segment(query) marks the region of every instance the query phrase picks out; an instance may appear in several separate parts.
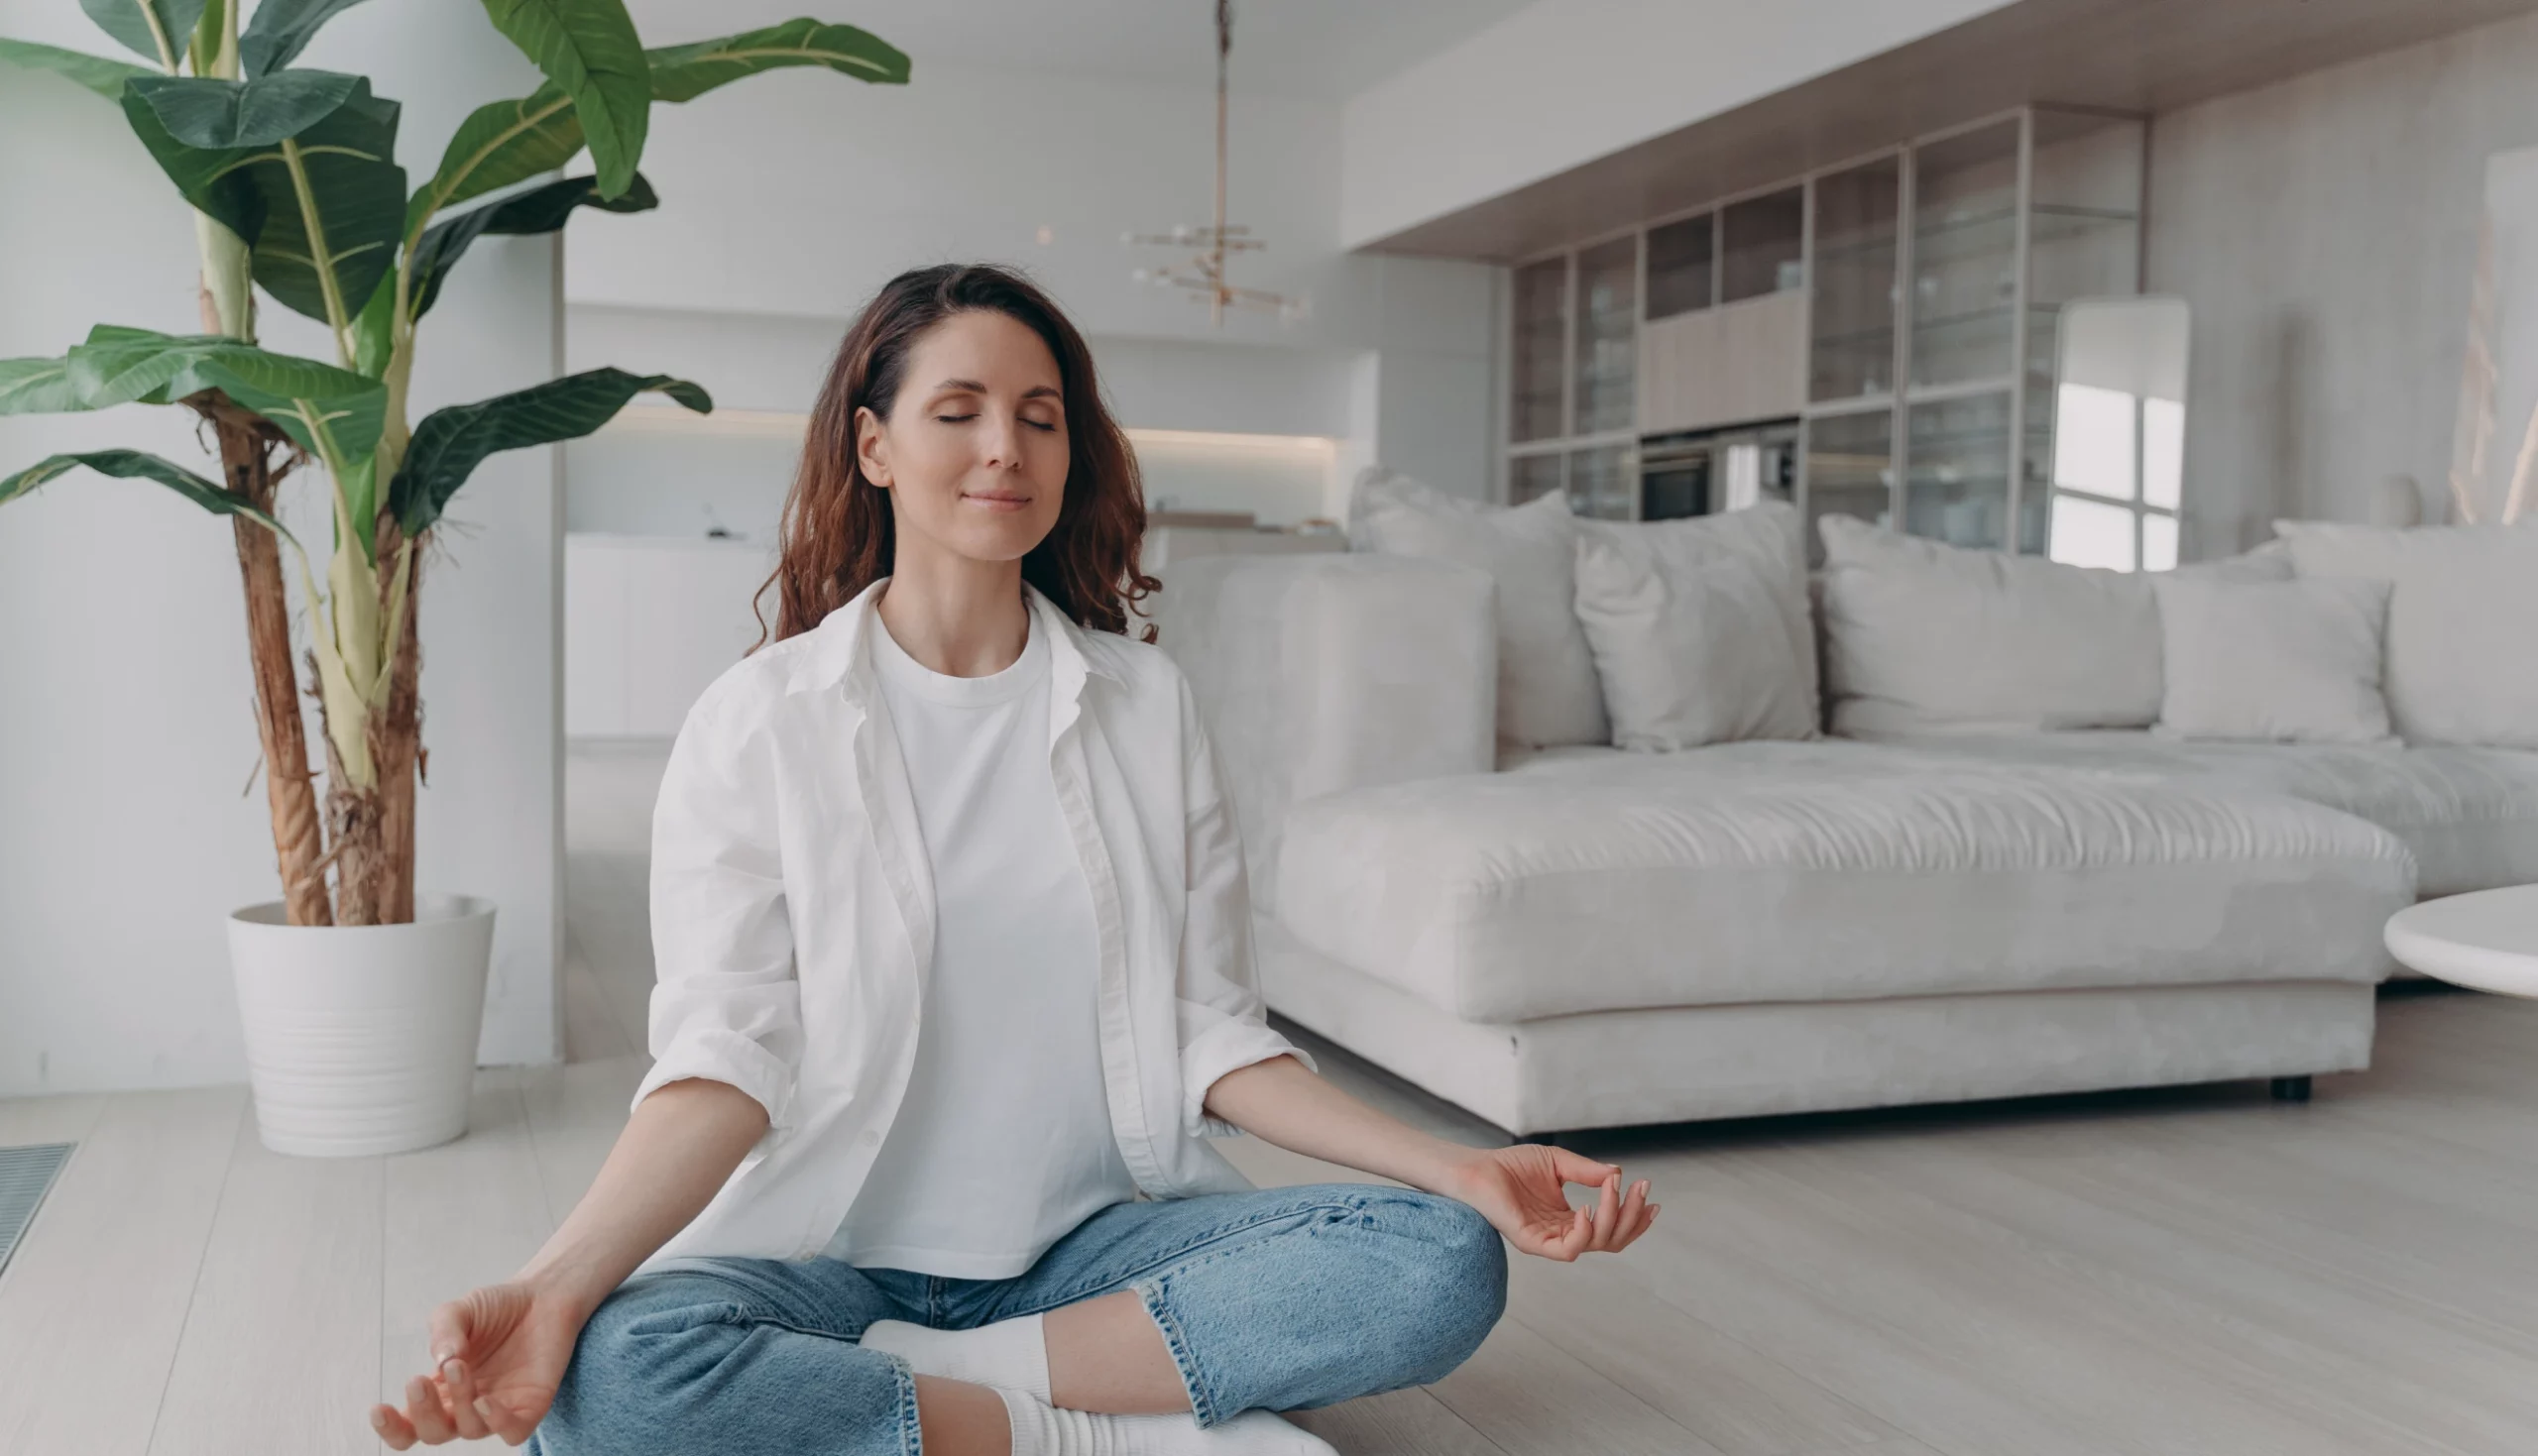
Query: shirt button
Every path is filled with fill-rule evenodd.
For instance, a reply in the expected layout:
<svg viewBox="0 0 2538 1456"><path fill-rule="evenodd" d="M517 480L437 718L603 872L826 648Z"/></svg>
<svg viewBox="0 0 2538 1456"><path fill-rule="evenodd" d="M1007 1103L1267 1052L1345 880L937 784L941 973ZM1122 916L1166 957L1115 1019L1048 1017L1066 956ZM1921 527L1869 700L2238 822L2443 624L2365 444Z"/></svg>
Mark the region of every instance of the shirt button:
<svg viewBox="0 0 2538 1456"><path fill-rule="evenodd" d="M859 1142L866 1147L876 1146L880 1139L878 1131L867 1129L859 1135Z"/></svg>

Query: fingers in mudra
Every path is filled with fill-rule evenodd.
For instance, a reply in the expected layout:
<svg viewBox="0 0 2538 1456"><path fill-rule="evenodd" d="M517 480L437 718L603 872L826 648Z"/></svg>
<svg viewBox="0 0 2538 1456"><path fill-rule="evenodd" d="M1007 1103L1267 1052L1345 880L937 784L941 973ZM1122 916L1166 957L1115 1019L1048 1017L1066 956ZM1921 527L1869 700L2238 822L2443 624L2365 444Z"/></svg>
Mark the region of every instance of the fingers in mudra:
<svg viewBox="0 0 2538 1456"><path fill-rule="evenodd" d="M1557 1200L1565 1213L1564 1225L1545 1241L1544 1255L1566 1263L1587 1252L1619 1252L1638 1238L1650 1224L1660 1207L1649 1199L1650 1183L1643 1178L1624 1189L1620 1168L1595 1162L1568 1149L1527 1146L1548 1174L1548 1196ZM1569 1206L1565 1187L1569 1182L1596 1188L1595 1197L1585 1205Z"/></svg>

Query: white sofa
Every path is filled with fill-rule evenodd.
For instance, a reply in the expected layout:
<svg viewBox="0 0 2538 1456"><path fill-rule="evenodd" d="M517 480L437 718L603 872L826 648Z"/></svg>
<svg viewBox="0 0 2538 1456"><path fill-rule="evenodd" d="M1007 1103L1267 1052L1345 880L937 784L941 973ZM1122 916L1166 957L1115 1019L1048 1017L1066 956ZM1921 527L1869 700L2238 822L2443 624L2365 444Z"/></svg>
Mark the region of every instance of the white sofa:
<svg viewBox="0 0 2538 1456"><path fill-rule="evenodd" d="M2421 895L2538 879L2538 752L2171 742L2142 731L2003 733L1732 742L1662 753L1593 746L1502 750L1493 726L1498 654L1490 574L1451 562L1360 552L1298 559L1219 558L1183 563L1157 600L1162 633L1202 701L1239 809L1251 870L1259 976L1273 1010L1519 1136L1636 1124L2239 1078L2274 1078L2276 1095L2306 1096L2309 1075L2365 1067L2370 1052L2384 918Z"/></svg>

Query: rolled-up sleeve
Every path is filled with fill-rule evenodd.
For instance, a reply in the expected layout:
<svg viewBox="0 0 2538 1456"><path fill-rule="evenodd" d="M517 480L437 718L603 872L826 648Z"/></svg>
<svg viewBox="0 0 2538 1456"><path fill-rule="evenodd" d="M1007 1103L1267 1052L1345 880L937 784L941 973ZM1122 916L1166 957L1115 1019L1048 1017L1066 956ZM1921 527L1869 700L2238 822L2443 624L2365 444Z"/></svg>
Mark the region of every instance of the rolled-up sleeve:
<svg viewBox="0 0 2538 1456"><path fill-rule="evenodd" d="M1268 1025L1257 984L1247 878L1235 808L1187 681L1181 684L1185 777L1187 900L1179 960L1178 1001L1185 1131L1193 1136L1228 1136L1240 1130L1205 1112L1206 1094L1225 1073L1287 1054L1313 1066L1313 1059Z"/></svg>
<svg viewBox="0 0 2538 1456"><path fill-rule="evenodd" d="M748 706L709 691L683 721L664 774L653 814L649 884L651 931L656 979L649 1001L648 1048L655 1062L634 1093L630 1109L660 1085L691 1076L725 1082L750 1095L766 1109L772 1131L788 1128L804 1046L799 995L778 841L776 769L767 735Z"/></svg>

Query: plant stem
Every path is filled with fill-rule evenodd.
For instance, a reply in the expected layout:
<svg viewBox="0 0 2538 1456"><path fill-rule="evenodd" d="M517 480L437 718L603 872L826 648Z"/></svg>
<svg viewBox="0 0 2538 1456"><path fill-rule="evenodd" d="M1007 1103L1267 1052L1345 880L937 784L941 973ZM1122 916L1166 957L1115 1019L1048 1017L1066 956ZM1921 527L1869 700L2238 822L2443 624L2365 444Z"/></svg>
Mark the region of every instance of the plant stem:
<svg viewBox="0 0 2538 1456"><path fill-rule="evenodd" d="M311 263L319 281L331 332L335 341L341 366L349 371L355 368L348 316L312 189L306 171L303 154L296 140L286 137L280 144L286 167L291 177L309 247Z"/></svg>
<svg viewBox="0 0 2538 1456"><path fill-rule="evenodd" d="M298 679L291 657L289 616L280 557L282 540L266 528L242 516L232 519L246 612L258 731L265 762L269 812L287 915L290 925L326 926L334 919L323 875L321 821L299 707ZM211 415L229 489L270 513L276 500L270 433L242 411L222 406Z"/></svg>
<svg viewBox="0 0 2538 1456"><path fill-rule="evenodd" d="M148 26L164 69L171 75L178 72L177 54L154 7L147 3L141 3L139 8Z"/></svg>

